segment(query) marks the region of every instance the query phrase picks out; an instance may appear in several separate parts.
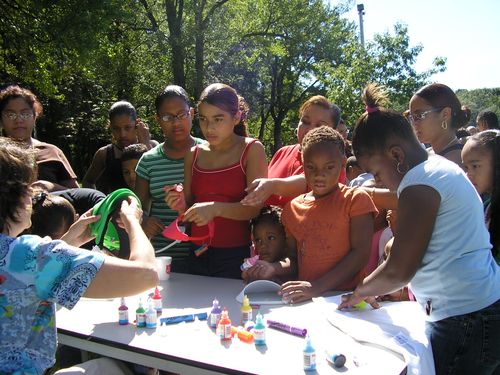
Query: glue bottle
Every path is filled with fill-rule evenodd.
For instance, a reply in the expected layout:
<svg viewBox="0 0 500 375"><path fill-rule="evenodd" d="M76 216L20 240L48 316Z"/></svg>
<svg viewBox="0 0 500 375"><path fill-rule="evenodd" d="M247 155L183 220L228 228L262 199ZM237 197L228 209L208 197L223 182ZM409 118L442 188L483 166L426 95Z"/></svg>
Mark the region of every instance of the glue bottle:
<svg viewBox="0 0 500 375"><path fill-rule="evenodd" d="M211 328L216 328L221 318L221 312L222 312L221 308L217 299L213 299L213 305L212 309L210 313L210 317L209 324Z"/></svg>
<svg viewBox="0 0 500 375"><path fill-rule="evenodd" d="M266 345L265 332L266 328L262 316L259 312L256 317L256 322L253 328L253 332L255 345L259 346Z"/></svg>
<svg viewBox="0 0 500 375"><path fill-rule="evenodd" d="M145 327L146 325L146 312L143 306L141 299L139 299L139 306L136 311L136 325L138 328L141 327Z"/></svg>
<svg viewBox="0 0 500 375"><path fill-rule="evenodd" d="M245 323L252 320L252 308L250 304L249 298L245 294L243 301L243 303L241 309L241 321L242 325L243 325L247 324Z"/></svg>
<svg viewBox="0 0 500 375"><path fill-rule="evenodd" d="M161 315L162 311L162 297L157 286L155 289L154 293L152 297L153 306L157 313Z"/></svg>
<svg viewBox="0 0 500 375"><path fill-rule="evenodd" d="M316 352L313 346L312 345L310 335L309 337L309 333L306 337L306 345L303 351L303 356L304 370L307 371L314 371L316 368Z"/></svg>
<svg viewBox="0 0 500 375"><path fill-rule="evenodd" d="M129 324L129 315L128 308L125 303L125 298L123 297L122 296L120 305L118 309L119 315L119 325L125 325Z"/></svg>
<svg viewBox="0 0 500 375"><path fill-rule="evenodd" d="M157 311L154 307L153 302L151 299L149 302L148 308L146 312L146 328L152 329L156 329L157 325Z"/></svg>
<svg viewBox="0 0 500 375"><path fill-rule="evenodd" d="M223 312L222 310L221 318L219 322L218 327L220 338L223 341L231 340L232 337L231 332L231 321L229 318L228 313L226 308L224 308Z"/></svg>

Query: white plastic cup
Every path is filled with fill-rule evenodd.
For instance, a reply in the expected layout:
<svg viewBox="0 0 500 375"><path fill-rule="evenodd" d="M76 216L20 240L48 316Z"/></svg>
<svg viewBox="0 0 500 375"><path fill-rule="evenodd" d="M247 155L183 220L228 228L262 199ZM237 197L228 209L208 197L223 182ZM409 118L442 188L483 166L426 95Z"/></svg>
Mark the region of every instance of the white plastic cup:
<svg viewBox="0 0 500 375"><path fill-rule="evenodd" d="M163 256L165 257L157 257L156 259L156 263L158 276L160 281L164 281L169 279L170 277L170 271L171 267L172 257L168 256Z"/></svg>

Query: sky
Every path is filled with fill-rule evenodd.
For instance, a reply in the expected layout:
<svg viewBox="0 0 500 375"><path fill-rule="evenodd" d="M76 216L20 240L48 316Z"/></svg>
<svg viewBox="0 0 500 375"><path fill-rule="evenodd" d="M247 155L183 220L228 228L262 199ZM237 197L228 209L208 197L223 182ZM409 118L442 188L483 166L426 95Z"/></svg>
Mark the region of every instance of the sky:
<svg viewBox="0 0 500 375"><path fill-rule="evenodd" d="M432 76L431 81L443 83L455 90L500 87L500 0L372 0L356 0L356 4L363 4L365 9L363 18L365 41L371 40L374 34L388 31L393 33L393 25L397 22L405 23L408 27L411 47L420 44L424 47L415 66L417 71L421 72L431 67L435 56L447 57L446 71ZM343 16L355 22L359 29L359 17L355 4L351 10ZM335 0L331 0L332 5L339 2Z"/></svg>

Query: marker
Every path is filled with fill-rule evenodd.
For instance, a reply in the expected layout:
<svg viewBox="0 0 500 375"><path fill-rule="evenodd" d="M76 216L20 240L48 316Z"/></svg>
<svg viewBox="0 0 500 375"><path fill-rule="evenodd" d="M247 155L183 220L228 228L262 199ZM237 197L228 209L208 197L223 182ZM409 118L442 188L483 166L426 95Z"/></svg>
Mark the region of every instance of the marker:
<svg viewBox="0 0 500 375"><path fill-rule="evenodd" d="M245 258L243 263L240 267L241 270L243 271L255 265L259 259L259 255L255 255L254 257L249 258Z"/></svg>
<svg viewBox="0 0 500 375"><path fill-rule="evenodd" d="M279 322L271 320L267 320L267 323L269 327L298 336L302 337L306 337L307 333L307 329L303 328L295 327Z"/></svg>
<svg viewBox="0 0 500 375"><path fill-rule="evenodd" d="M170 190L173 190L179 193L183 191L183 184L181 183L177 184L174 184L172 189ZM163 189L166 194L169 190L167 185L165 185Z"/></svg>
<svg viewBox="0 0 500 375"><path fill-rule="evenodd" d="M204 243L199 247L194 250L194 255L198 257L208 250L208 244Z"/></svg>
<svg viewBox="0 0 500 375"><path fill-rule="evenodd" d="M231 334L234 338L235 334L241 341L248 343L250 343L254 341L254 335L250 332L249 332L242 327L236 327L232 326L231 329Z"/></svg>
<svg viewBox="0 0 500 375"><path fill-rule="evenodd" d="M368 305L366 301L362 300L362 301L352 306L355 308L358 309L365 309L367 306Z"/></svg>
<svg viewBox="0 0 500 375"><path fill-rule="evenodd" d="M160 320L160 324L163 325L175 324L183 322L193 322L196 316L199 320L206 320L208 316L209 315L205 312L206 313L201 313L193 314L178 316L162 318Z"/></svg>
<svg viewBox="0 0 500 375"><path fill-rule="evenodd" d="M121 299L121 303L118 309L119 311L119 325L125 325L129 324L129 313L128 308L125 303L125 299L123 296Z"/></svg>
<svg viewBox="0 0 500 375"><path fill-rule="evenodd" d="M331 363L334 367L339 368L343 367L344 366L346 361L346 357L343 354L333 353L327 350L326 351L326 357L327 361Z"/></svg>

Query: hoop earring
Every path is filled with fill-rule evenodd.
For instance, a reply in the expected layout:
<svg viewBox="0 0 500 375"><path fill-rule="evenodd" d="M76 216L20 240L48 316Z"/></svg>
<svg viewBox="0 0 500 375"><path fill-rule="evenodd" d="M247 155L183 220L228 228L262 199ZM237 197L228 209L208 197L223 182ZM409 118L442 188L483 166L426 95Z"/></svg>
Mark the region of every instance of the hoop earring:
<svg viewBox="0 0 500 375"><path fill-rule="evenodd" d="M442 129L446 130L448 126L447 122L445 121L443 121L441 125Z"/></svg>
<svg viewBox="0 0 500 375"><path fill-rule="evenodd" d="M402 164L399 162L398 161L396 169L399 174L403 175L407 173L409 169L409 166ZM401 170L401 166L403 165L405 166L405 170L403 171Z"/></svg>

